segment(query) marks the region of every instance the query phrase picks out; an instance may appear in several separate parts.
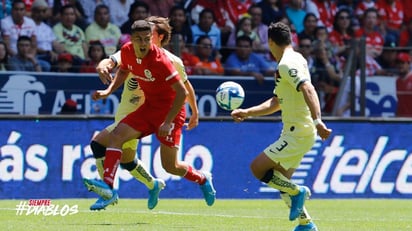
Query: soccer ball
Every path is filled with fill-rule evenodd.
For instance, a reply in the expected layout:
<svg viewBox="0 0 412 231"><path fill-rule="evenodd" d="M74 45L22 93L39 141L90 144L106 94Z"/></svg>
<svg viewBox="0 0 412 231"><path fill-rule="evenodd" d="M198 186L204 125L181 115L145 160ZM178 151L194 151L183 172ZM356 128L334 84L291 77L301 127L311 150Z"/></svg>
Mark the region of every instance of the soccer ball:
<svg viewBox="0 0 412 231"><path fill-rule="evenodd" d="M224 82L217 88L216 93L216 101L217 103L222 109L230 111L235 109L241 106L244 100L245 94L243 89L241 85L235 82L231 81L228 81Z"/></svg>

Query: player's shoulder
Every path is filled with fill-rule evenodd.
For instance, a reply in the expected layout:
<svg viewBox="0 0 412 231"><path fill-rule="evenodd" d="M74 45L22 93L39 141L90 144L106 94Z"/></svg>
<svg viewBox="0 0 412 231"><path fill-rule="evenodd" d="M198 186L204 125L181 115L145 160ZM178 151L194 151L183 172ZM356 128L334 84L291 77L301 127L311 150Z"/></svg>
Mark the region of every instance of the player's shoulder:
<svg viewBox="0 0 412 231"><path fill-rule="evenodd" d="M302 62L306 62L306 59L299 53L293 50L288 50L290 51L285 52L283 56L278 65L280 66L287 67L300 66Z"/></svg>
<svg viewBox="0 0 412 231"><path fill-rule="evenodd" d="M122 53L125 52L133 51L133 47L132 42L128 42L126 43L121 47L121 51Z"/></svg>
<svg viewBox="0 0 412 231"><path fill-rule="evenodd" d="M168 58L174 63L177 63L183 65L183 63L182 59L174 54L168 50L164 48L161 49L165 52L165 53Z"/></svg>

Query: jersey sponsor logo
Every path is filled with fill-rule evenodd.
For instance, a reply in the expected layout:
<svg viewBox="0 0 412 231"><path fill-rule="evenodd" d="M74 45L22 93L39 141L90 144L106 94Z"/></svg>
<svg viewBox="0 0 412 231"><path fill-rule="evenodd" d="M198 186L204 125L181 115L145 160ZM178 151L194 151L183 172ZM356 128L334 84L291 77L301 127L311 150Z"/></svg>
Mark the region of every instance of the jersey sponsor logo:
<svg viewBox="0 0 412 231"><path fill-rule="evenodd" d="M19 115L39 114L39 109L42 105L40 94L46 94L46 89L43 83L38 81L35 76L18 74L9 76L9 80L1 87L0 94L0 113L7 114L21 114Z"/></svg>
<svg viewBox="0 0 412 231"><path fill-rule="evenodd" d="M127 89L131 91L138 89L139 85L137 79L138 78L133 78L135 77L131 78L130 78L127 83Z"/></svg>

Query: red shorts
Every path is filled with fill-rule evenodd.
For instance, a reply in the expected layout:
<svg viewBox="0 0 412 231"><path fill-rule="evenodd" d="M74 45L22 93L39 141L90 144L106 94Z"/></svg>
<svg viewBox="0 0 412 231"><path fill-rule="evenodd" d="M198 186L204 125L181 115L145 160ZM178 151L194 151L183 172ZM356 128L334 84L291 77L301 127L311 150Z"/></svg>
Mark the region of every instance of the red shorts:
<svg viewBox="0 0 412 231"><path fill-rule="evenodd" d="M182 131L181 130L185 121L186 115L185 111L185 107L183 107L173 121L171 130L168 135L163 137L159 137L157 132L160 126L164 121L169 110L168 108L164 109L154 108L149 106L148 104L144 103L135 111L129 114L124 118L120 122L128 125L137 131L141 132L142 134L138 139L155 133L157 138L159 142L167 146L172 147L178 147L180 143L181 135Z"/></svg>

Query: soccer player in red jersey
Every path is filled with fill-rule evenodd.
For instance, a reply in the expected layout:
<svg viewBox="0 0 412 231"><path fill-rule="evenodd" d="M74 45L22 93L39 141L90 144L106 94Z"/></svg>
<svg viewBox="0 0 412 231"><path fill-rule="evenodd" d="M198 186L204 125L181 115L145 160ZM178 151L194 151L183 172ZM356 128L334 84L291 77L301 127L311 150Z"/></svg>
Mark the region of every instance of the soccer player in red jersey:
<svg viewBox="0 0 412 231"><path fill-rule="evenodd" d="M114 176L119 165L122 152L122 144L129 140L143 137L155 133L160 143L160 149L163 168L170 174L177 175L199 184L204 195L206 201L209 206L213 205L215 198L215 191L212 184L212 178L210 173L198 171L186 163L178 161L177 155L181 134L181 130L185 120L185 113L184 104L187 94L186 89L172 63L162 50L152 43L152 25L144 20L138 20L132 24L131 42L124 45L121 50L122 63L114 78L126 79L130 72L135 76L145 95L145 102L136 110L124 118L113 131L109 133L110 143L106 151L104 163L104 182L84 179L87 187L98 194L103 198L101 209L118 201L118 194L113 188Z"/></svg>

